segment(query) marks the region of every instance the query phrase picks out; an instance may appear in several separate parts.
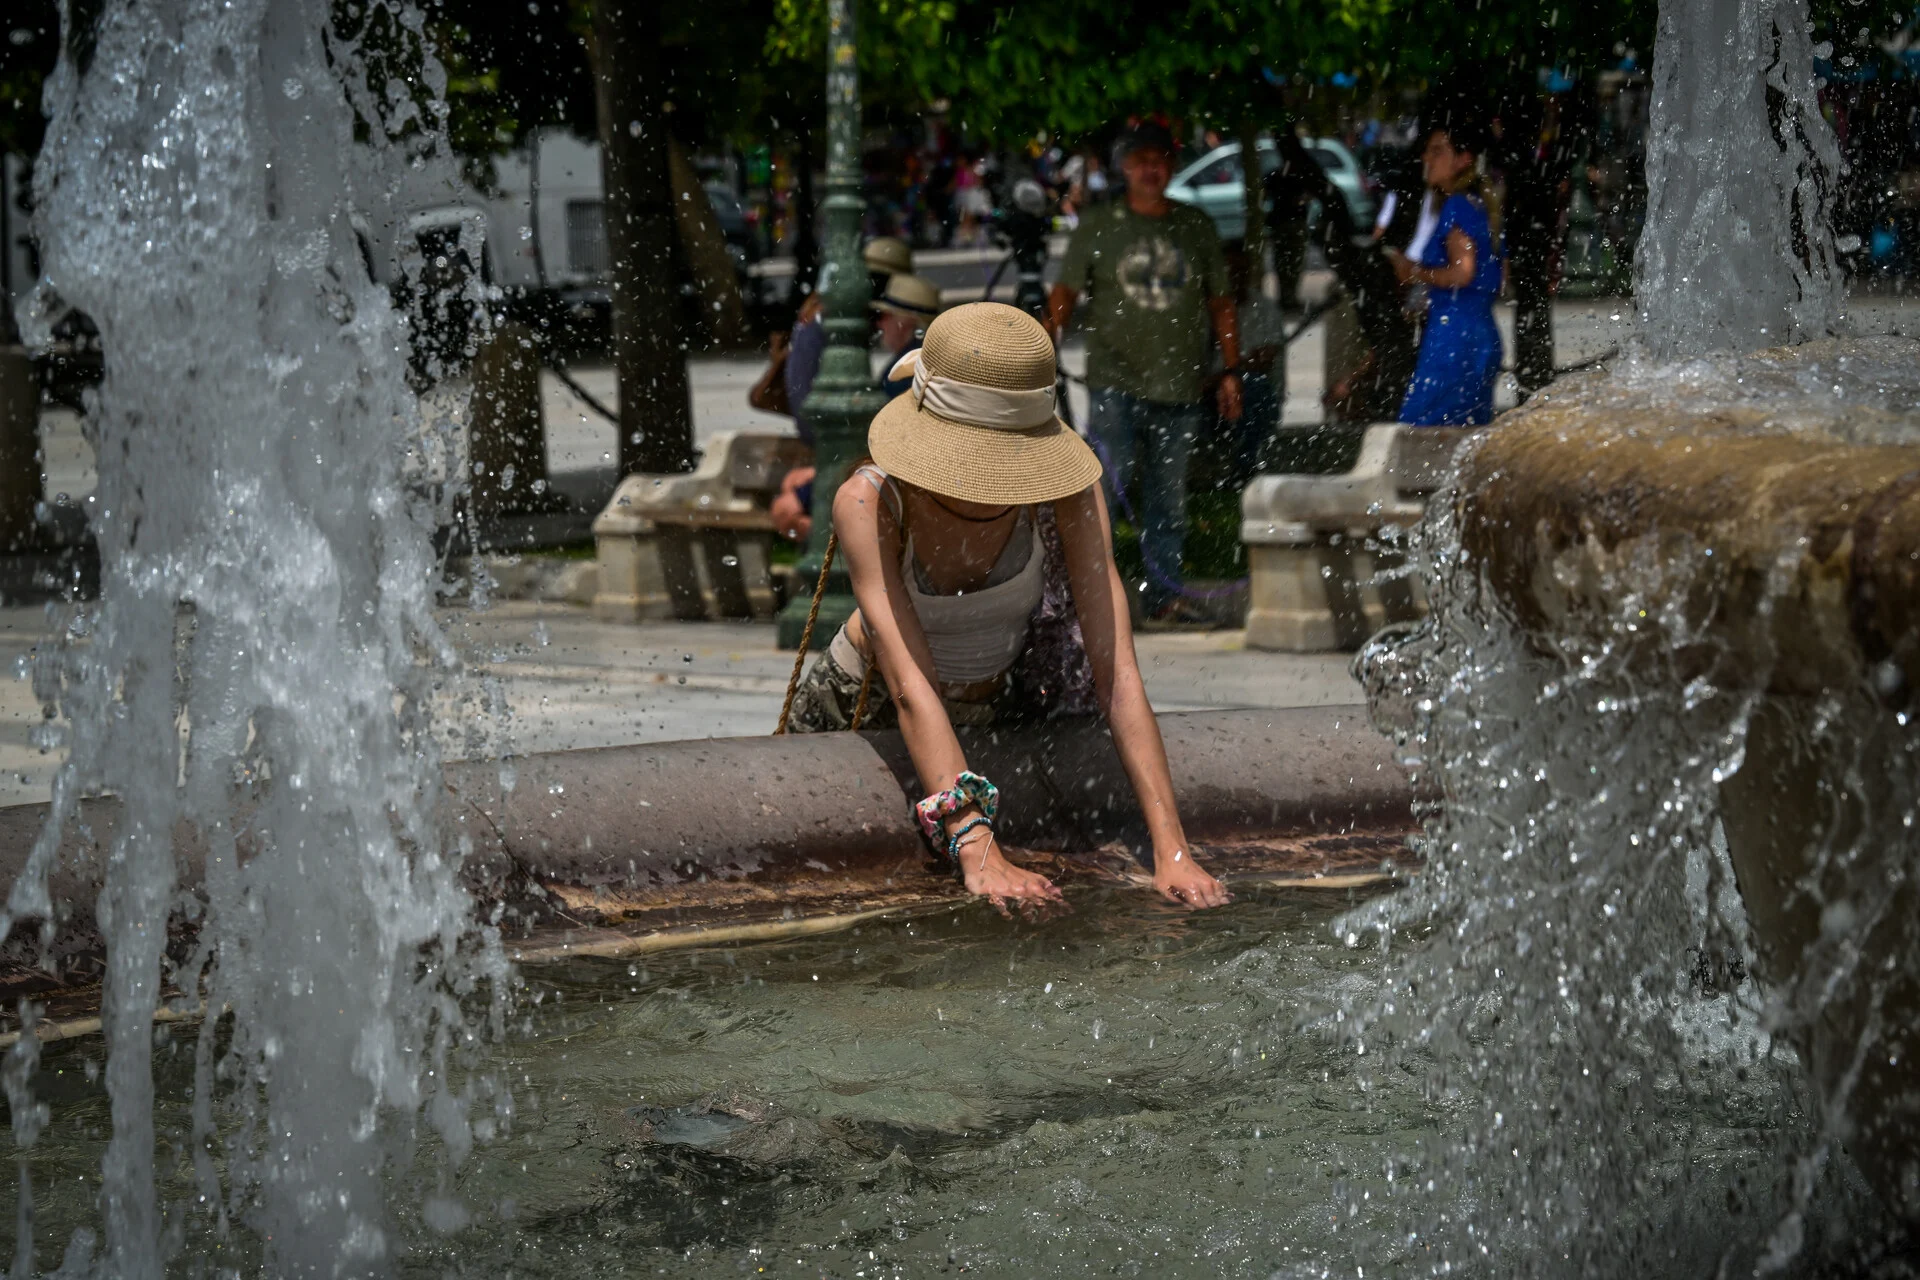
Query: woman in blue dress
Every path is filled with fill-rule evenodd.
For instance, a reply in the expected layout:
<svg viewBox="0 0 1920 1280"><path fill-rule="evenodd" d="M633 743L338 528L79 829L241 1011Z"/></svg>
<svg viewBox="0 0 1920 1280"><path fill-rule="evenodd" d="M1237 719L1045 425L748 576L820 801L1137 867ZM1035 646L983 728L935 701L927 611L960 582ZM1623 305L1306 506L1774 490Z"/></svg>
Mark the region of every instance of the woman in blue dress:
<svg viewBox="0 0 1920 1280"><path fill-rule="evenodd" d="M1400 412L1400 421L1414 425L1443 426L1484 425L1492 419L1494 386L1502 363L1502 342L1493 317L1493 305L1501 287L1503 268L1493 240L1486 202L1477 189L1477 146L1445 128L1435 128L1428 137L1423 159L1427 184L1445 194L1437 227L1416 260L1392 253L1395 270L1401 281L1427 285L1429 306L1415 370Z"/></svg>

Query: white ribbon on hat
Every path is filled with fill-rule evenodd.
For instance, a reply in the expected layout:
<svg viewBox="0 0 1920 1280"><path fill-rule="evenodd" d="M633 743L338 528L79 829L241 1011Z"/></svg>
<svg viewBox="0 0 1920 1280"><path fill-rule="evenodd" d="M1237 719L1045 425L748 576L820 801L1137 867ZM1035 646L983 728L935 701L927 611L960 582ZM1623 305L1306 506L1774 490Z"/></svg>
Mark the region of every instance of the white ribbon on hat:
<svg viewBox="0 0 1920 1280"><path fill-rule="evenodd" d="M918 349L906 353L890 368L886 379L894 382L911 374L913 381L912 393L919 408L944 419L999 430L1022 430L1044 425L1057 415L1056 386L1033 389L1001 389L929 374Z"/></svg>

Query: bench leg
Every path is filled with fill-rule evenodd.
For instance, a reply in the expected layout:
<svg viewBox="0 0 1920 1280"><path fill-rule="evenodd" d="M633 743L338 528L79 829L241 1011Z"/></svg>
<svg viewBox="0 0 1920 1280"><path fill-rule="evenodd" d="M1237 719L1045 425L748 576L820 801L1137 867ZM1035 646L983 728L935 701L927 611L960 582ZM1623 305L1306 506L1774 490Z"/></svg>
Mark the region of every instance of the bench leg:
<svg viewBox="0 0 1920 1280"><path fill-rule="evenodd" d="M701 531L700 548L713 598L713 613L715 617L743 619L753 617L753 611L742 567L738 532L728 529L707 529Z"/></svg>
<svg viewBox="0 0 1920 1280"><path fill-rule="evenodd" d="M775 588L771 568L772 534L744 531L737 535L736 548L744 590L751 605L753 616L764 620L772 618L783 604Z"/></svg>
<svg viewBox="0 0 1920 1280"><path fill-rule="evenodd" d="M1254 545L1249 547L1250 586L1246 644L1249 648L1285 652L1323 652L1356 649L1374 629L1367 615L1360 580L1364 564L1355 564L1359 545L1356 539L1342 537L1336 544L1321 540L1299 545Z"/></svg>
<svg viewBox="0 0 1920 1280"><path fill-rule="evenodd" d="M696 556L694 531L674 526L662 525L658 535L659 552L666 587L672 603L671 616L683 620L704 620L708 615Z"/></svg>
<svg viewBox="0 0 1920 1280"><path fill-rule="evenodd" d="M1378 597L1381 616L1379 624L1417 620L1426 613L1425 603L1414 579L1406 570L1406 559L1400 553L1382 549L1371 556L1375 589Z"/></svg>
<svg viewBox="0 0 1920 1280"><path fill-rule="evenodd" d="M595 616L611 621L644 621L665 619L674 616L674 604L660 552L658 531L650 530L644 533L603 535L596 537L597 582L592 604Z"/></svg>

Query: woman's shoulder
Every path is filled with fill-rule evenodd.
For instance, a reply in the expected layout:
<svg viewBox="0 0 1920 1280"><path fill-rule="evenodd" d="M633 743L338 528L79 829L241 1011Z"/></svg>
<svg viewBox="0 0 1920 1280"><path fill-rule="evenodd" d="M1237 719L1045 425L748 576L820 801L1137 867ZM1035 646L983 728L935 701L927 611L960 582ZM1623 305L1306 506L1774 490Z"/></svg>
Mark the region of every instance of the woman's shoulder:
<svg viewBox="0 0 1920 1280"><path fill-rule="evenodd" d="M1471 192L1456 192L1448 197L1441 210L1442 224L1458 227L1472 234L1487 234L1489 227L1489 216L1487 208L1481 197Z"/></svg>
<svg viewBox="0 0 1920 1280"><path fill-rule="evenodd" d="M1083 526L1088 529L1106 530L1106 522L1100 503L1099 480L1084 489L1047 503L1036 504L1033 514L1036 525L1043 528L1050 525L1064 537L1066 530Z"/></svg>
<svg viewBox="0 0 1920 1280"><path fill-rule="evenodd" d="M883 470L870 462L855 467L841 484L835 494L835 516L837 521L844 506L851 513L870 513L864 517L878 521L881 511L897 516L901 501L897 483Z"/></svg>

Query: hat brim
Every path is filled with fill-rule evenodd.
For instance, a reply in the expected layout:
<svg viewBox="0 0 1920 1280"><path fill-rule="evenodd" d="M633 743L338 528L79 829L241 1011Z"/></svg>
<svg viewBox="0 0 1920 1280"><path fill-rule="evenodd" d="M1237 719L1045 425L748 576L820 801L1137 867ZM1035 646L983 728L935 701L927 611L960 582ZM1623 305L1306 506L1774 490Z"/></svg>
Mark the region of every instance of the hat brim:
<svg viewBox="0 0 1920 1280"><path fill-rule="evenodd" d="M938 308L921 308L885 299L873 300L869 305L874 312L889 312L929 321L938 316L939 312Z"/></svg>
<svg viewBox="0 0 1920 1280"><path fill-rule="evenodd" d="M1085 490L1101 478L1102 464L1086 442L1057 417L1039 427L1021 430L994 429L951 421L922 410L911 392L898 396L876 415L869 429L868 448L875 462L890 475L945 497L987 504L1023 505L1055 501Z"/></svg>

